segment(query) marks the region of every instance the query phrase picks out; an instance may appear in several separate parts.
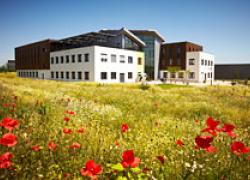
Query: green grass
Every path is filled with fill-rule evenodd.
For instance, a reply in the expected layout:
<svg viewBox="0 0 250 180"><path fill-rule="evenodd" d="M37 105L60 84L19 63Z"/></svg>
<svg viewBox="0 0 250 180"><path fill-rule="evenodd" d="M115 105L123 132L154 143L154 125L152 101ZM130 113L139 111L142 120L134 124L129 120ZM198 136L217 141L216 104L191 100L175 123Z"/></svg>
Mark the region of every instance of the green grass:
<svg viewBox="0 0 250 180"><path fill-rule="evenodd" d="M250 161L247 160L247 155L237 156L230 151L230 145L233 140L223 134L216 138L214 144L219 151L215 154L210 154L204 151L194 150L194 138L201 133L200 130L205 127L205 121L209 115L220 120L221 124L228 122L236 125L237 140L244 142L249 148L250 136L250 87L240 86L227 87L221 86L198 87L173 85L153 85L143 90L139 84L125 84L107 85L93 83L71 82L59 82L47 80L37 80L18 78L12 73L0 73L0 103L16 103L18 108L13 112L9 112L6 108L0 107L0 120L6 116L18 119L20 123L19 127L14 132L18 139L18 144L13 148L0 147L0 155L8 150L15 154L13 159L15 170L0 169L0 178L31 179L62 179L64 173L70 173L72 178L81 179L80 170L88 159L92 159L104 168L103 172L99 177L103 179L111 179L115 177L108 164L116 164L121 162L121 153L127 149L133 149L136 156L141 158L140 169L146 168L150 169L144 178L171 179L245 179L249 178ZM76 113L67 124L63 120L66 110L72 110ZM59 146L55 153L48 151L47 144L51 139ZM80 142L81 148L75 152L70 151L68 147L73 143L71 142ZM126 133L121 133L120 129L121 123L127 123L130 130ZM61 130L65 127L71 128L74 133L70 135L64 135ZM31 151L31 147L37 144L41 145L43 150L36 152ZM175 144L176 139L182 139L185 145L182 149ZM157 155L164 155L166 159L163 166L157 159ZM82 134L75 133L77 127L83 127L87 130ZM119 148L115 148L116 139L120 144ZM18 97L17 101L12 100L14 95ZM2 129L0 137L6 132Z"/></svg>

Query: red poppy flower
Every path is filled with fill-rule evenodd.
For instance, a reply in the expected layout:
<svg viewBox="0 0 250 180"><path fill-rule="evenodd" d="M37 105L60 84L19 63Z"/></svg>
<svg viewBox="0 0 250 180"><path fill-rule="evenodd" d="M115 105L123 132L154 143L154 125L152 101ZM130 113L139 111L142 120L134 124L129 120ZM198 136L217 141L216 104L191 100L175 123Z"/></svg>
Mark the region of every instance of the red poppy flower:
<svg viewBox="0 0 250 180"><path fill-rule="evenodd" d="M217 150L214 146L210 146L205 149L208 153L213 153L217 152Z"/></svg>
<svg viewBox="0 0 250 180"><path fill-rule="evenodd" d="M71 134L72 132L72 130L67 128L64 128L63 131L63 133L67 134Z"/></svg>
<svg viewBox="0 0 250 180"><path fill-rule="evenodd" d="M73 115L75 115L75 112L73 111L68 111L70 110L66 111L66 114Z"/></svg>
<svg viewBox="0 0 250 180"><path fill-rule="evenodd" d="M67 122L71 119L68 117L64 117L64 121Z"/></svg>
<svg viewBox="0 0 250 180"><path fill-rule="evenodd" d="M211 142L213 141L213 137L207 136L198 136L195 138L195 142L197 146L197 148L201 148L205 149L211 146Z"/></svg>
<svg viewBox="0 0 250 180"><path fill-rule="evenodd" d="M235 126L231 124L225 123L223 127L222 126L221 131L226 132L228 135L229 136L233 138L237 137L236 136L236 135L233 131L235 128Z"/></svg>
<svg viewBox="0 0 250 180"><path fill-rule="evenodd" d="M39 145L35 145L30 148L34 151L40 151L41 149L41 147Z"/></svg>
<svg viewBox="0 0 250 180"><path fill-rule="evenodd" d="M0 168L9 168L12 164L11 158L13 158L13 154L9 152L7 152L3 154L0 156Z"/></svg>
<svg viewBox="0 0 250 180"><path fill-rule="evenodd" d="M122 123L121 128L122 133L124 133L128 131L128 125L127 124L123 124Z"/></svg>
<svg viewBox="0 0 250 180"><path fill-rule="evenodd" d="M77 149L81 147L81 145L79 143L75 142L74 141L70 147L72 149Z"/></svg>
<svg viewBox="0 0 250 180"><path fill-rule="evenodd" d="M18 126L18 121L16 120L11 119L11 118L6 117L4 118L3 119L1 124L0 122L0 126L4 127L4 128L9 130L10 131L11 131L16 127Z"/></svg>
<svg viewBox="0 0 250 180"><path fill-rule="evenodd" d="M164 156L160 155L162 156L156 156L159 161L163 164L165 163L165 159Z"/></svg>
<svg viewBox="0 0 250 180"><path fill-rule="evenodd" d="M122 157L122 161L121 163L124 168L125 168L129 167L134 168L138 166L140 162L140 158L134 156L134 154L133 150L126 150L125 152L124 150Z"/></svg>
<svg viewBox="0 0 250 180"><path fill-rule="evenodd" d="M79 127L81 128L78 128L77 133L84 133L85 129L83 127Z"/></svg>
<svg viewBox="0 0 250 180"><path fill-rule="evenodd" d="M3 103L2 106L4 108L8 108L9 106L9 104L7 103Z"/></svg>
<svg viewBox="0 0 250 180"><path fill-rule="evenodd" d="M238 141L234 142L231 146L231 148L232 152L236 154L236 155L240 155L244 153L248 153L249 149L241 142Z"/></svg>
<svg viewBox="0 0 250 180"><path fill-rule="evenodd" d="M216 131L218 131L217 125L218 126L220 122L221 121L216 121L211 117L209 117L206 122L207 128L203 129L202 132L207 132L213 135L214 136L218 135L217 134Z"/></svg>
<svg viewBox="0 0 250 180"><path fill-rule="evenodd" d="M185 145L184 144L182 140L178 139L176 142L177 145L181 147Z"/></svg>
<svg viewBox="0 0 250 180"><path fill-rule="evenodd" d="M56 150L57 145L52 141L51 140L48 144L48 148L52 151Z"/></svg>
<svg viewBox="0 0 250 180"><path fill-rule="evenodd" d="M17 143L16 136L14 134L8 133L6 134L4 134L0 140L0 144L8 147L12 147L16 145Z"/></svg>
<svg viewBox="0 0 250 180"><path fill-rule="evenodd" d="M102 173L102 167L94 162L93 160L88 160L85 165L85 167L80 170L82 176L87 176L91 178L92 180L96 180L97 179L97 175Z"/></svg>

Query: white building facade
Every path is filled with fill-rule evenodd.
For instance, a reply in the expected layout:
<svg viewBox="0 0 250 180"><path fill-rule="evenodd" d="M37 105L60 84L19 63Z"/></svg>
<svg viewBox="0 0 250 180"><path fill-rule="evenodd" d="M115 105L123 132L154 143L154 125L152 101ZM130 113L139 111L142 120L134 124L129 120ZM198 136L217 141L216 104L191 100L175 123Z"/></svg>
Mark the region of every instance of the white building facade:
<svg viewBox="0 0 250 180"><path fill-rule="evenodd" d="M214 59L215 61L214 55L207 53L199 51L200 52L187 52L186 55L186 65L185 70L179 70L178 68L172 72L170 72L166 70L161 70L160 73L160 78L162 79L174 81L192 82L197 83L212 83L214 80Z"/></svg>
<svg viewBox="0 0 250 180"><path fill-rule="evenodd" d="M140 80L140 76L144 74L144 53L137 51L124 49L114 48L98 46L89 46L91 47L86 47L63 50L52 52L50 54L50 75L49 79L67 81L90 81L102 83L117 83L121 82L130 83L136 82Z"/></svg>

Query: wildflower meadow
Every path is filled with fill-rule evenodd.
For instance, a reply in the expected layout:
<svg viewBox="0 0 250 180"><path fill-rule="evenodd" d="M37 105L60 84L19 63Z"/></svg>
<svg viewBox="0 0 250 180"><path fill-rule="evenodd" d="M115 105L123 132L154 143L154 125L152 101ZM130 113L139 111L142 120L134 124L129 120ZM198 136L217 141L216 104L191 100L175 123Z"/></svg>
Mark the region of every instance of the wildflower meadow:
<svg viewBox="0 0 250 180"><path fill-rule="evenodd" d="M65 82L17 78L14 73L0 73L0 179L117 179L121 180L130 179L212 179L224 180L231 179L240 179L245 180L250 179L250 89L246 86L213 86L201 87L166 85L151 85L144 89L138 84L105 84L74 82Z"/></svg>

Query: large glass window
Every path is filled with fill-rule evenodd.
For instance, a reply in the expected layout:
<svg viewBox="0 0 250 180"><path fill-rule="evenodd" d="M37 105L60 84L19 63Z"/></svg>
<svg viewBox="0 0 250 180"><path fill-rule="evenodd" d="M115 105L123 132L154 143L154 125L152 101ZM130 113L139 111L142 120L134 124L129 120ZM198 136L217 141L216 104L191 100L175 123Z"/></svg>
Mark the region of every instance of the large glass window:
<svg viewBox="0 0 250 180"><path fill-rule="evenodd" d="M131 64L133 63L133 57L132 56L128 56L128 63Z"/></svg>
<svg viewBox="0 0 250 180"><path fill-rule="evenodd" d="M116 72L111 72L111 79L116 79Z"/></svg>
<svg viewBox="0 0 250 180"><path fill-rule="evenodd" d="M189 65L195 65L195 59L191 58L193 59L189 59Z"/></svg>
<svg viewBox="0 0 250 180"><path fill-rule="evenodd" d="M194 72L190 72L189 75L189 79L194 79L195 77L195 73Z"/></svg>
<svg viewBox="0 0 250 180"><path fill-rule="evenodd" d="M89 62L89 54L87 53L84 54L85 62Z"/></svg>
<svg viewBox="0 0 250 180"><path fill-rule="evenodd" d="M125 63L125 56L124 55L120 55L120 63Z"/></svg>
<svg viewBox="0 0 250 180"><path fill-rule="evenodd" d="M101 62L107 62L108 61L107 54L101 54Z"/></svg>
<svg viewBox="0 0 250 180"><path fill-rule="evenodd" d="M128 72L128 79L132 79L133 77L133 73L132 72Z"/></svg>
<svg viewBox="0 0 250 180"><path fill-rule="evenodd" d="M116 55L112 54L111 57L111 62L114 63L116 62Z"/></svg>
<svg viewBox="0 0 250 180"><path fill-rule="evenodd" d="M85 72L84 74L85 76L85 80L89 80L89 72Z"/></svg>
<svg viewBox="0 0 250 180"><path fill-rule="evenodd" d="M82 54L78 54L78 62L82 62Z"/></svg>
<svg viewBox="0 0 250 180"><path fill-rule="evenodd" d="M101 72L101 78L102 80L106 80L107 78L107 72Z"/></svg>

